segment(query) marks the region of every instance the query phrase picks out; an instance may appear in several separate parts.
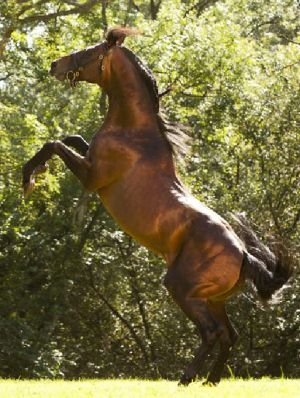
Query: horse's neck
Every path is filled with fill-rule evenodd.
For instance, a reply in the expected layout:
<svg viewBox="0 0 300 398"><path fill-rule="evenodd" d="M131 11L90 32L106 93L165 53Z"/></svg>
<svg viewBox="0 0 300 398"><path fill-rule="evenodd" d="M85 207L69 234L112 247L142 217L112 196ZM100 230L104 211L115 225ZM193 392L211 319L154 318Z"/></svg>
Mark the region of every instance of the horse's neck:
<svg viewBox="0 0 300 398"><path fill-rule="evenodd" d="M136 73L132 73L132 69L121 75L115 75L112 79L109 92L108 91L109 105L108 112L106 117L105 124L112 126L127 128L133 128L137 130L143 130L144 128L157 130L158 128L156 115L151 102L150 96L144 82L140 78Z"/></svg>

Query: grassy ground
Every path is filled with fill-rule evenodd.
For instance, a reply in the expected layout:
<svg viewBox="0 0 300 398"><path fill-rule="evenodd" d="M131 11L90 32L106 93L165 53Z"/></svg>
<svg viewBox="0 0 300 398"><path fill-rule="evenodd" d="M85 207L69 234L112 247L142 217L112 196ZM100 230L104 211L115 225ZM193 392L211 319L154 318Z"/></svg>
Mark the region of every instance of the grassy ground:
<svg viewBox="0 0 300 398"><path fill-rule="evenodd" d="M178 387L176 382L166 381L121 380L97 380L75 381L30 381L8 380L0 380L0 397L5 398L116 398L206 398L300 398L300 380L288 380L280 379L276 380L262 379L245 381L241 380L227 380L223 381L216 387L203 387L200 382L193 383L188 387Z"/></svg>

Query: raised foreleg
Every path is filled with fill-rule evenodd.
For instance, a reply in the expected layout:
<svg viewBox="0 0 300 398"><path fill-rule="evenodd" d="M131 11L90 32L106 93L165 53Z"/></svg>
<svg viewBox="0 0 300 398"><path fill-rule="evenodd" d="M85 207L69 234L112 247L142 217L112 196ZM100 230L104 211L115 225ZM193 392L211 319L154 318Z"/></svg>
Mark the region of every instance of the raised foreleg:
<svg viewBox="0 0 300 398"><path fill-rule="evenodd" d="M68 146L73 148L79 153L84 156L85 156L89 147L89 146L88 142L84 140L84 138L79 135L70 135L72 136L68 136L63 139L62 138L62 143L63 143Z"/></svg>
<svg viewBox="0 0 300 398"><path fill-rule="evenodd" d="M69 148L61 141L54 141L45 144L23 167L23 183L24 195L26 196L33 190L35 181L34 178L34 174L38 174L39 172L43 171L46 166L46 162L54 155L58 155L81 182L84 186L88 185L88 172L91 166L87 158L80 155Z"/></svg>

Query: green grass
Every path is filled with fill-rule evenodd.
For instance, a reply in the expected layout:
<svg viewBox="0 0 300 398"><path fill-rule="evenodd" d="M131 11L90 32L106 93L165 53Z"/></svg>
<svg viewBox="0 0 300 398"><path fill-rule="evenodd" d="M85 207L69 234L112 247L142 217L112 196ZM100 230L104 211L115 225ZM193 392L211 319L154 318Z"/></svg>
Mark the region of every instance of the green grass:
<svg viewBox="0 0 300 398"><path fill-rule="evenodd" d="M51 381L47 380L35 381L7 380L0 380L0 397L5 398L116 398L203 398L294 398L300 398L300 380L275 379L277 380L264 379L260 380L224 380L216 387L203 387L200 382L196 382L187 387L178 387L176 382L164 381L124 380L96 380L74 381Z"/></svg>

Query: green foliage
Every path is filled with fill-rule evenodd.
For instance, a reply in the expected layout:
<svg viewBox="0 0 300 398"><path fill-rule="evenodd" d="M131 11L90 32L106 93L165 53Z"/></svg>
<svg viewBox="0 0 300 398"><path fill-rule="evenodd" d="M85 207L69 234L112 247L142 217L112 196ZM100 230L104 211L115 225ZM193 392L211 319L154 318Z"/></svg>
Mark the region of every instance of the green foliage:
<svg viewBox="0 0 300 398"><path fill-rule="evenodd" d="M71 134L82 134L88 141L101 123L98 88L82 83L73 91L47 75L52 60L75 49L83 48L102 39L105 27L126 24L140 28L144 34L127 40L127 45L140 55L156 74L161 92L172 83L173 91L162 100L165 111L175 120L190 126L191 154L180 174L195 195L223 215L231 211L245 211L266 241L271 236L283 242L289 249L292 260L299 269L300 171L299 6L297 1L232 0L204 2L175 0L158 2L125 1L95 2L87 1L15 1L2 2L0 6L0 27L3 39L0 43L0 98L0 164L0 310L0 376L5 377L158 377L177 378L197 345L198 339L192 326L167 295L161 283L165 270L161 261L137 245L119 230L94 196L85 194L76 180L56 158L51 163L49 172L39 177L36 189L27 202L22 199L20 184L22 164L46 142ZM300 280L296 271L290 290L285 290L282 303L265 311L255 304L256 297L250 290L232 301L228 308L242 336L229 363L233 373L242 376L279 375L299 376L299 331L300 319L299 306Z"/></svg>

